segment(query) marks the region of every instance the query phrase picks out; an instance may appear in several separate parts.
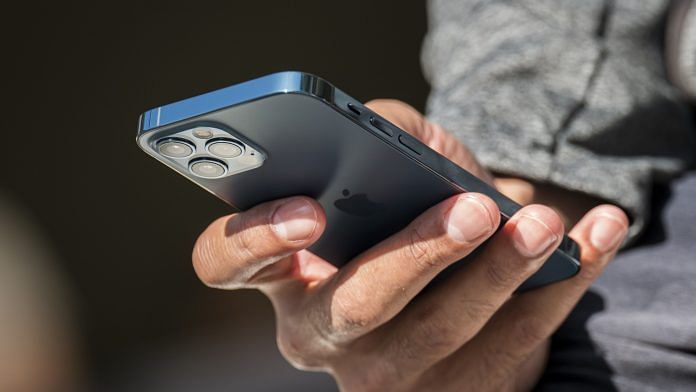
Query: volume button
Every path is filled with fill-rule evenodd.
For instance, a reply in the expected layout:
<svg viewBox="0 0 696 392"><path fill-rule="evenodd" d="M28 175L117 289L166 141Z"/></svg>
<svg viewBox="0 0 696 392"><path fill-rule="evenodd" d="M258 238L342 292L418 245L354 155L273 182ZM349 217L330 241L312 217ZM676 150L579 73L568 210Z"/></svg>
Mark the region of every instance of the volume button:
<svg viewBox="0 0 696 392"><path fill-rule="evenodd" d="M370 124L372 125L383 133L389 136L393 136L393 131L386 126L386 125L376 118L372 116L369 119Z"/></svg>
<svg viewBox="0 0 696 392"><path fill-rule="evenodd" d="M417 155L421 155L423 151L423 146L417 141L411 137L404 134L399 134L398 139L401 145L402 145Z"/></svg>
<svg viewBox="0 0 696 392"><path fill-rule="evenodd" d="M348 103L347 106L349 110L358 116L362 115L361 114L361 111L353 104L352 103Z"/></svg>

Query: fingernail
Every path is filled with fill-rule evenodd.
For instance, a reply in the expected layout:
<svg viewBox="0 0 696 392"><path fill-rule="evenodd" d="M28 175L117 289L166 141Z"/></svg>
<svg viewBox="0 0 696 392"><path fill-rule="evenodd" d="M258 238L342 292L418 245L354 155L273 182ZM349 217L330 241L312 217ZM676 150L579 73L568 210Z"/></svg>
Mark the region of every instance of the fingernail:
<svg viewBox="0 0 696 392"><path fill-rule="evenodd" d="M463 242L473 242L490 233L493 229L493 223L489 213L482 201L470 196L464 196L457 201L450 211L447 220L447 234L456 241Z"/></svg>
<svg viewBox="0 0 696 392"><path fill-rule="evenodd" d="M289 241L298 241L308 239L313 233L317 224L317 218L316 211L308 201L304 199L295 199L284 204L277 208L272 217L272 224L275 231L282 237Z"/></svg>
<svg viewBox="0 0 696 392"><path fill-rule="evenodd" d="M521 215L516 222L514 230L512 234L513 241L517 250L524 256L529 257L536 257L540 255L549 248L549 246L558 240L558 235L551 230L545 223L538 218L528 215Z"/></svg>
<svg viewBox="0 0 696 392"><path fill-rule="evenodd" d="M590 231L590 242L595 248L601 252L607 252L616 247L623 238L627 229L622 221L610 215L603 215L598 216Z"/></svg>

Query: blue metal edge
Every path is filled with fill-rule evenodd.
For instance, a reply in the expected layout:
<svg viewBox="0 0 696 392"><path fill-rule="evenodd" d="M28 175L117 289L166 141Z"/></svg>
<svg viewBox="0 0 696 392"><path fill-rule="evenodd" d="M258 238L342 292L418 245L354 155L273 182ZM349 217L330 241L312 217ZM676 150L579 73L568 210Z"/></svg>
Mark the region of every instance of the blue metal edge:
<svg viewBox="0 0 696 392"><path fill-rule="evenodd" d="M281 93L312 93L322 98L330 98L333 94L329 84L320 78L310 74L298 71L284 71L264 76L238 84L158 107L146 111L140 117L138 135L149 130L231 106L265 96Z"/></svg>

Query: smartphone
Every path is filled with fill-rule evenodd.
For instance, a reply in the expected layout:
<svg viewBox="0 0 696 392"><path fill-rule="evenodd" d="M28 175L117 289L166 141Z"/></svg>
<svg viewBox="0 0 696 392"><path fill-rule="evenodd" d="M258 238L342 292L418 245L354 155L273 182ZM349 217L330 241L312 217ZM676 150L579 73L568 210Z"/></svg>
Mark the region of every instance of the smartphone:
<svg viewBox="0 0 696 392"><path fill-rule="evenodd" d="M309 250L339 267L367 249L400 230L426 209L456 194L471 191L487 194L499 205L503 223L521 207L488 185L321 78L298 70L272 74L149 110L140 116L137 143L145 152L238 210L244 210L266 201L297 195L305 195L316 199L326 211L327 227L321 237ZM570 277L579 271L579 246L565 236L560 245L537 273L528 279L519 289L526 290Z"/></svg>

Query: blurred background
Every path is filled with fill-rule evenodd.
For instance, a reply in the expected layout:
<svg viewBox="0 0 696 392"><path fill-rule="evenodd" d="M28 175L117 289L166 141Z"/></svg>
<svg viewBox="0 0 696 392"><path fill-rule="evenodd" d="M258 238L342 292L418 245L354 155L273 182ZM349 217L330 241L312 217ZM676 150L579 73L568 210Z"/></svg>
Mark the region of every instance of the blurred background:
<svg viewBox="0 0 696 392"><path fill-rule="evenodd" d="M195 278L189 256L198 233L215 218L231 211L221 202L142 153L134 144L138 115L147 109L277 71L295 68L322 76L357 98L394 97L422 109L429 89L420 73L419 50L427 26L424 2L368 1L334 2L306 0L208 3L168 1L132 4L91 2L22 3L4 7L2 29L3 148L0 181L0 390L16 391L23 382L33 390L259 390L330 390L336 388L328 376L296 371L282 359L275 345L271 303L254 291L223 292L207 288Z"/></svg>

